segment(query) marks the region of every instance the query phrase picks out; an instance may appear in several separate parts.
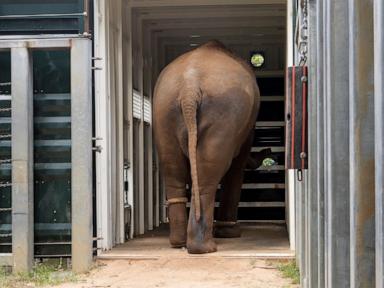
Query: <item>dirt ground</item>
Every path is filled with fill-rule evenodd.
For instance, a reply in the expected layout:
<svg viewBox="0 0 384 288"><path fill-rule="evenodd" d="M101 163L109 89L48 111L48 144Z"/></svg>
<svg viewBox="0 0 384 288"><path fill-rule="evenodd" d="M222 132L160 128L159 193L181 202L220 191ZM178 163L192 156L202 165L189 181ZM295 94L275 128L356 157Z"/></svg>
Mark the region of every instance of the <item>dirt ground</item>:
<svg viewBox="0 0 384 288"><path fill-rule="evenodd" d="M245 288L299 287L296 285L292 285L290 279L283 278L278 270L269 262L263 260L253 259L203 258L186 258L182 259L168 258L163 258L156 260L110 260L98 261L96 268L91 271L89 275L76 283L69 283L53 287L68 288L115 288L119 287L123 288L151 288L155 287L166 288L203 288L207 287L212 288L240 287Z"/></svg>

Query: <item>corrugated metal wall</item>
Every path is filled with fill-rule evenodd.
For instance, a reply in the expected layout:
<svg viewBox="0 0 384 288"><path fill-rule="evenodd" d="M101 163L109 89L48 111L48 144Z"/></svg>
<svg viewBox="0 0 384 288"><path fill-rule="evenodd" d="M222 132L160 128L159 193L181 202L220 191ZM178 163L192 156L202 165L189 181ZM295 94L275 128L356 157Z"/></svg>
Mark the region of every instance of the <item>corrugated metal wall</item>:
<svg viewBox="0 0 384 288"><path fill-rule="evenodd" d="M299 262L301 269L302 287L383 287L383 237L383 170L384 160L383 153L384 137L383 67L384 63L383 48L384 5L382 0L326 0L322 1L308 0L308 11L309 53L308 58L309 76L309 166L307 182L308 186L297 205L301 214L297 216L301 225L298 225Z"/></svg>

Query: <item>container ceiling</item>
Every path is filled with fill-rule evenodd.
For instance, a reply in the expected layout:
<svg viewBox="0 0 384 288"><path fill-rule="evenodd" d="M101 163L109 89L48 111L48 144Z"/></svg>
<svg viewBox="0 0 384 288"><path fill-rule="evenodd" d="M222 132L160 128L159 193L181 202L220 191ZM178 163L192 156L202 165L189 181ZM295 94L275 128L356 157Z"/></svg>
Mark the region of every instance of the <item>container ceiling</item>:
<svg viewBox="0 0 384 288"><path fill-rule="evenodd" d="M255 41L266 43L284 43L286 20L286 5L285 1L206 1L204 5L198 1L185 3L185 1L155 1L132 1L133 6L137 5L148 6L134 8L133 13L137 20L142 21L144 31L148 31L158 38L160 42L164 42L175 45L200 44L212 39L218 39L228 44L232 43L247 43ZM227 3L224 5L207 5L207 3L211 4L216 2L221 3Z"/></svg>

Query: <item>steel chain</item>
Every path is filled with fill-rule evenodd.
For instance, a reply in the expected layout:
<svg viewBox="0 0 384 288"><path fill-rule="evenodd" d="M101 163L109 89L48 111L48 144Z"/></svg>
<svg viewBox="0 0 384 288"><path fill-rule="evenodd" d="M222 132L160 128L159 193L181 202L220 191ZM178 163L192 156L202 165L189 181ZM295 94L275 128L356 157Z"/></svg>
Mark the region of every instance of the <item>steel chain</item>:
<svg viewBox="0 0 384 288"><path fill-rule="evenodd" d="M0 112L8 112L12 110L11 108L0 108Z"/></svg>
<svg viewBox="0 0 384 288"><path fill-rule="evenodd" d="M10 137L13 135L9 134L3 134L5 135L0 135L0 139L12 138Z"/></svg>
<svg viewBox="0 0 384 288"><path fill-rule="evenodd" d="M308 11L307 0L301 0L300 7L301 11L300 16L301 16L300 23L300 40L298 44L298 51L300 55L300 60L299 64L300 66L304 66L305 65L307 61L308 45Z"/></svg>
<svg viewBox="0 0 384 288"><path fill-rule="evenodd" d="M2 234L0 232L0 238L5 238L13 236L12 235L12 233Z"/></svg>

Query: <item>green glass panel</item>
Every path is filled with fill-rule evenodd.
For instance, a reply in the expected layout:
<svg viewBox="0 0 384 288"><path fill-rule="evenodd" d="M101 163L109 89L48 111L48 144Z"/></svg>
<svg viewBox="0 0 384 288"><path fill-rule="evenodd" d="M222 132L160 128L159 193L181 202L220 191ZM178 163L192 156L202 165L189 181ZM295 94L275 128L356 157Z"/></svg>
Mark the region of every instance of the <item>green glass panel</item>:
<svg viewBox="0 0 384 288"><path fill-rule="evenodd" d="M71 242L71 236L71 113L70 82L70 50L60 50L56 51L33 51L34 112L34 174L35 232L35 255L62 255L70 254L70 245L54 244L54 242Z"/></svg>
<svg viewBox="0 0 384 288"><path fill-rule="evenodd" d="M11 108L11 102L10 98L11 92L11 85L9 84L11 80L11 73L10 52L0 52L0 109ZM11 234L11 224L12 222L11 211L0 211L0 253L10 253L12 248L11 245L11 236L4 237L6 234ZM7 135L11 134L11 111L0 111L0 135ZM11 151L10 138L0 138L0 160L4 160L11 159ZM11 208L11 187L0 187L0 208ZM10 183L12 175L11 172L11 163L0 163L0 183Z"/></svg>

